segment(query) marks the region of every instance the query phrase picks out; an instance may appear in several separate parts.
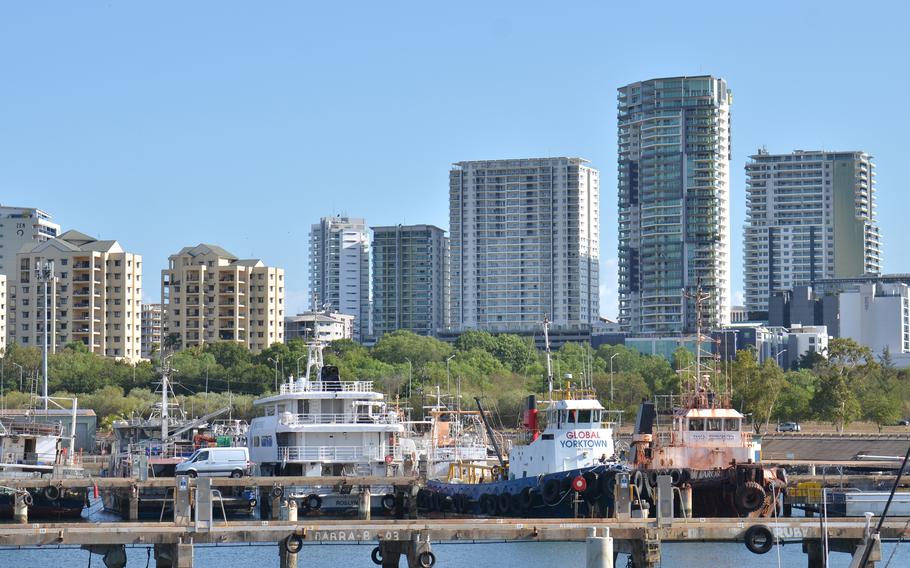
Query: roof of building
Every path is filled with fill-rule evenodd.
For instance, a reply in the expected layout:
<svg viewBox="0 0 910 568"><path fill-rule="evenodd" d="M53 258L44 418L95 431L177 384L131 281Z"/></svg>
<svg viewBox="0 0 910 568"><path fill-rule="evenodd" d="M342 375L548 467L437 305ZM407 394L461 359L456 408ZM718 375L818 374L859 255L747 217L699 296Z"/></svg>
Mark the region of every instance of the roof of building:
<svg viewBox="0 0 910 568"><path fill-rule="evenodd" d="M124 252L120 244L115 240L99 240L75 230L69 230L53 238L24 245L19 253L32 253L41 252L50 249L55 249L64 252Z"/></svg>
<svg viewBox="0 0 910 568"><path fill-rule="evenodd" d="M181 255L186 254L193 257L208 254L214 254L220 257L231 259L232 261L236 261L238 257L220 246L204 243L200 243L199 245L183 248L176 254Z"/></svg>

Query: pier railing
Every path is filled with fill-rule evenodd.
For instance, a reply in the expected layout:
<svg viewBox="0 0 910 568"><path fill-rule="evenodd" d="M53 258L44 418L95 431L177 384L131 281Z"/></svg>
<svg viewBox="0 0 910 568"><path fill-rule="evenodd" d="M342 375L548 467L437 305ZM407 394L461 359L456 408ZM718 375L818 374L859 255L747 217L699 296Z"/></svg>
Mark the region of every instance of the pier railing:
<svg viewBox="0 0 910 568"><path fill-rule="evenodd" d="M387 455L391 455L394 460L401 460L401 452L400 447L386 448L384 454L382 448L365 448L357 446L280 446L278 450L278 460L293 462L321 461L332 462L375 461L385 460Z"/></svg>
<svg viewBox="0 0 910 568"><path fill-rule="evenodd" d="M309 413L305 414L284 414L279 419L279 423L289 426L340 424L399 424L401 421L400 417L395 413L374 415L354 413Z"/></svg>

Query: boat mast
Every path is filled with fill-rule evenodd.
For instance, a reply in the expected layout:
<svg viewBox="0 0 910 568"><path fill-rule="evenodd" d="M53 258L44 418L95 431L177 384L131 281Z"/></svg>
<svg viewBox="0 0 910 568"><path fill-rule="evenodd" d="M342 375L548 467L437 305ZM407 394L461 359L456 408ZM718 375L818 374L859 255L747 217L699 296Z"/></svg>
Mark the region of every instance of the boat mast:
<svg viewBox="0 0 910 568"><path fill-rule="evenodd" d="M551 355L548 332L549 322L548 316L545 316L543 322L546 356L548 389L549 399L551 403L553 400L553 377L552 370Z"/></svg>
<svg viewBox="0 0 910 568"><path fill-rule="evenodd" d="M161 438L162 442L168 438L168 402L167 395L169 387L168 380L168 374L167 361L166 366L162 369L161 392L162 396L161 407Z"/></svg>

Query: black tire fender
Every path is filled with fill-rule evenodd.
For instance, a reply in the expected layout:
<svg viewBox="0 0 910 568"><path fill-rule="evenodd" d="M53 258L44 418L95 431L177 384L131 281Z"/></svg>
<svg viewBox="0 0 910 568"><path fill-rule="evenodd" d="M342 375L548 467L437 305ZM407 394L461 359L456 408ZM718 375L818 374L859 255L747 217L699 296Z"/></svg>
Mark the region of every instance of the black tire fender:
<svg viewBox="0 0 910 568"><path fill-rule="evenodd" d="M44 489L44 497L50 501L55 501L59 499L61 495L61 491L59 487L55 485L50 485Z"/></svg>
<svg viewBox="0 0 910 568"><path fill-rule="evenodd" d="M302 537L296 534L292 534L286 538L284 543L285 549L289 554L297 554L301 549L303 545L303 541Z"/></svg>
<svg viewBox="0 0 910 568"><path fill-rule="evenodd" d="M773 535L770 529L764 525L754 525L745 531L744 540L745 545L750 552L759 555L769 552L773 546Z"/></svg>
<svg viewBox="0 0 910 568"><path fill-rule="evenodd" d="M560 480L553 478L547 480L544 484L542 493L544 502L547 505L555 505L560 500L562 492Z"/></svg>
<svg viewBox="0 0 910 568"><path fill-rule="evenodd" d="M495 516L497 508L496 500L494 496L490 494L483 494L480 498L480 509L482 514L488 516Z"/></svg>
<svg viewBox="0 0 910 568"><path fill-rule="evenodd" d="M270 495L274 498L281 498L284 492L282 487L277 485L272 487L270 491Z"/></svg>
<svg viewBox="0 0 910 568"><path fill-rule="evenodd" d="M381 503L384 510L389 511L393 511L395 507L395 496L392 494L384 494L381 500Z"/></svg>
<svg viewBox="0 0 910 568"><path fill-rule="evenodd" d="M748 481L738 488L735 495L736 503L737 507L742 511L747 512L752 512L760 509L763 505L765 500L766 494L765 490L756 482L752 481Z"/></svg>
<svg viewBox="0 0 910 568"><path fill-rule="evenodd" d="M516 498L516 502L518 505L520 510L525 511L530 509L533 505L534 499L534 495L533 491L531 487L525 487L517 494Z"/></svg>
<svg viewBox="0 0 910 568"><path fill-rule="evenodd" d="M31 493L25 492L22 498L24 504L28 507L28 506L32 506L34 502L34 499Z"/></svg>
<svg viewBox="0 0 910 568"><path fill-rule="evenodd" d="M600 475L593 471L587 471L582 475L586 482L586 490L584 491L584 495L589 498L596 498L600 496L602 492L601 490Z"/></svg>
<svg viewBox="0 0 910 568"><path fill-rule="evenodd" d="M505 516L511 514L513 507L513 498L511 494L507 492L503 492L496 497L497 508L497 512L501 515Z"/></svg>
<svg viewBox="0 0 910 568"><path fill-rule="evenodd" d="M418 565L422 568L432 568L436 562L436 558L434 554L430 551L424 551L419 554L417 559Z"/></svg>
<svg viewBox="0 0 910 568"><path fill-rule="evenodd" d="M371 559L375 565L382 565L382 559L381 550L379 546L375 546L371 552Z"/></svg>
<svg viewBox="0 0 910 568"><path fill-rule="evenodd" d="M322 498L317 494L312 494L306 497L306 506L311 510L319 510L322 505Z"/></svg>

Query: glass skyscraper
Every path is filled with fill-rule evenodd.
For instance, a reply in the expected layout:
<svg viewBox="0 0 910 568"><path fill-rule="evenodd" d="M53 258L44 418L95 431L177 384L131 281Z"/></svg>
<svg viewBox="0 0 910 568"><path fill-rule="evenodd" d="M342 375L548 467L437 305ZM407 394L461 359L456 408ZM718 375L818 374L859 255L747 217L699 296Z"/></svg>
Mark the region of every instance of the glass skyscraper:
<svg viewBox="0 0 910 568"><path fill-rule="evenodd" d="M700 289L709 299L701 305L704 327L728 324L731 305L731 250L729 161L730 157L730 109L732 94L724 80L710 76L651 79L618 88L619 317L623 330L636 334L676 334L692 332L696 326L695 294Z"/></svg>

